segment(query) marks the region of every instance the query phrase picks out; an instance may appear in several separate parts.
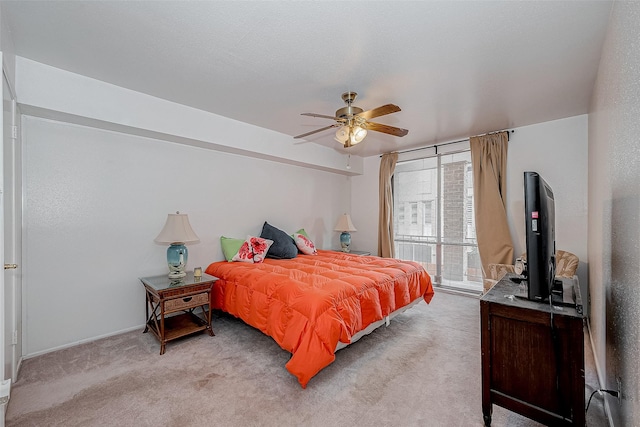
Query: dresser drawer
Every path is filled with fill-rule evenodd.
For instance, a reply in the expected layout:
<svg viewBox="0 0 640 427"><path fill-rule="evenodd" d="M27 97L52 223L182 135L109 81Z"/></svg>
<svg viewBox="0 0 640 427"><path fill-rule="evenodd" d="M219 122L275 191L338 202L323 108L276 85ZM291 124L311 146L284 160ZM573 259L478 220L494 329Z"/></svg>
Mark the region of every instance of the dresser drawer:
<svg viewBox="0 0 640 427"><path fill-rule="evenodd" d="M165 313L183 310L209 304L209 293L206 292L182 298L177 298L164 301L164 309Z"/></svg>

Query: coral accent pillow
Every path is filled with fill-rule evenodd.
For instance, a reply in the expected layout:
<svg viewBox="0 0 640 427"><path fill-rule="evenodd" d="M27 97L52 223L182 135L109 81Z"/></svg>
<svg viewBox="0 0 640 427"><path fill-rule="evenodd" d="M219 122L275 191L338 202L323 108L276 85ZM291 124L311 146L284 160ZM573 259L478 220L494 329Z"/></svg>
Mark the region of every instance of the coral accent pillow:
<svg viewBox="0 0 640 427"><path fill-rule="evenodd" d="M301 233L294 234L294 239L295 243L298 248L303 254L312 255L317 255L317 251L314 244L308 237Z"/></svg>
<svg viewBox="0 0 640 427"><path fill-rule="evenodd" d="M273 242L272 240L265 239L258 237L248 236L247 239L240 248L237 254L233 256L232 261L235 261L251 263L262 263Z"/></svg>

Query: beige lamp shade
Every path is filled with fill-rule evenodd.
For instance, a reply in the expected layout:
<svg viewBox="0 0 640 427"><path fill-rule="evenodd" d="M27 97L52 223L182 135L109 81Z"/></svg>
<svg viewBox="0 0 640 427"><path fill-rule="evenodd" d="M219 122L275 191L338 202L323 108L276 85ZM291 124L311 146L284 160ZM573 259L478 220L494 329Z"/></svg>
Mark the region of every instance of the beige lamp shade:
<svg viewBox="0 0 640 427"><path fill-rule="evenodd" d="M344 232L357 231L353 224L351 220L350 215L345 213L345 214L341 215L338 220L334 229L334 231L340 231Z"/></svg>
<svg viewBox="0 0 640 427"><path fill-rule="evenodd" d="M160 234L156 237L154 241L159 244L167 244L180 243L185 244L194 243L198 243L199 239L193 230L189 222L188 215L177 212L176 214L168 214L167 220Z"/></svg>

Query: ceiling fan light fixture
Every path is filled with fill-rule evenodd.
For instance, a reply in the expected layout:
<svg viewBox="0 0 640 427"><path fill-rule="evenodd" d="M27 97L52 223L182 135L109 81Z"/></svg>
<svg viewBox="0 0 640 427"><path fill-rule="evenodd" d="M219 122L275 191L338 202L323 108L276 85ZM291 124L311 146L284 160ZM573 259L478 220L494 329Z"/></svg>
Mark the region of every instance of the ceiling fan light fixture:
<svg viewBox="0 0 640 427"><path fill-rule="evenodd" d="M367 130L364 128L359 126L355 126L353 129L351 137L351 141L352 145L354 145L360 142L365 138L367 134Z"/></svg>
<svg viewBox="0 0 640 427"><path fill-rule="evenodd" d="M367 130L363 127L357 125L351 126L346 125L339 128L335 136L335 140L341 143L346 147L350 147L359 143L365 138L367 134Z"/></svg>
<svg viewBox="0 0 640 427"><path fill-rule="evenodd" d="M347 141L349 138L349 130L348 126L341 126L336 132L335 136L335 140L339 142L344 145Z"/></svg>

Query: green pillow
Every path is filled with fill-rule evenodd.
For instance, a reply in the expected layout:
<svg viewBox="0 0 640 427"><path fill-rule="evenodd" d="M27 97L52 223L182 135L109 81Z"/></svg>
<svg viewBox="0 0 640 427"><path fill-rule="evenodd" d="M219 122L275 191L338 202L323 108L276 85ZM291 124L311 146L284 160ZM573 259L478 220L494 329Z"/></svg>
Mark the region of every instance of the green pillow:
<svg viewBox="0 0 640 427"><path fill-rule="evenodd" d="M295 235L297 234L301 234L306 237L309 238L309 237L304 228L302 228L291 235L291 236L295 241Z"/></svg>
<svg viewBox="0 0 640 427"><path fill-rule="evenodd" d="M245 239L229 238L221 235L220 240L224 256L227 261L231 262L233 257L236 255L245 241Z"/></svg>

